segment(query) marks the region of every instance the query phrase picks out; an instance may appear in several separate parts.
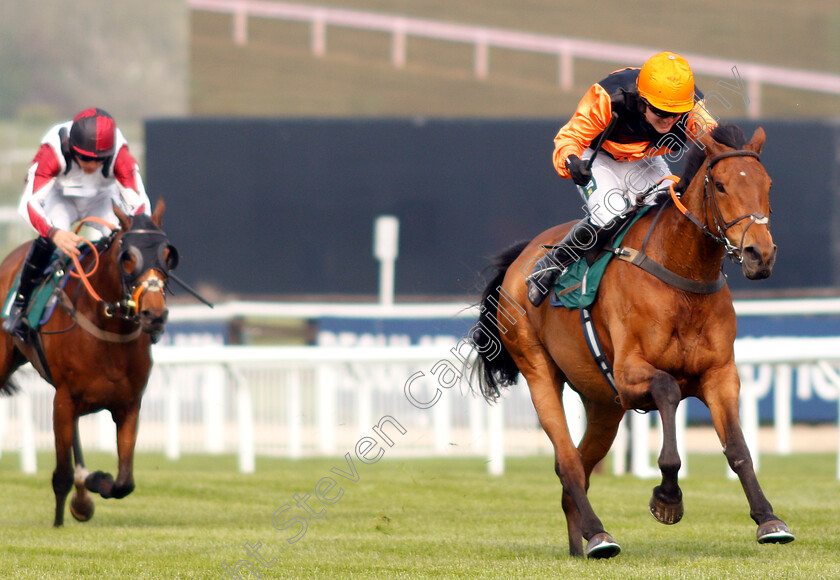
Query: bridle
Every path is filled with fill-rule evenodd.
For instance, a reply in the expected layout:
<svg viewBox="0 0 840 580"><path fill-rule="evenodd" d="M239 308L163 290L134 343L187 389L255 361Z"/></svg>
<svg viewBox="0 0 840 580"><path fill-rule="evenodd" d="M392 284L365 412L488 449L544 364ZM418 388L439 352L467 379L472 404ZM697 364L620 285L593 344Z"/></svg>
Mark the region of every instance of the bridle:
<svg viewBox="0 0 840 580"><path fill-rule="evenodd" d="M87 218L82 222L91 221L106 225L113 229L112 233L97 244L86 242L94 257L93 266L90 271L85 271L76 256L71 257L75 267L75 272L71 270L69 275L79 278L90 296L102 305L105 316L111 318L117 318L135 323L139 322L138 306L145 292L158 292L165 294L169 272L178 265L178 252L169 242L164 232L158 229L146 228L126 230L120 238L117 258L123 297L116 302L109 302L103 299L92 286L88 278L94 273L99 264L99 254L106 251L113 245L119 231L102 220ZM123 261L126 255L131 255L135 261L135 267L130 273L123 268ZM140 281L144 274L150 270L153 274ZM169 249L168 256L164 256Z"/></svg>
<svg viewBox="0 0 840 580"><path fill-rule="evenodd" d="M121 277L126 315L122 317L136 321L139 316L137 311L143 295L148 292L165 294L169 272L178 265L178 252L169 242L165 234L160 229L128 229L120 239L119 246L118 261ZM124 259L128 256L134 257L135 267L130 273L123 268ZM152 274L140 280L148 271Z"/></svg>
<svg viewBox="0 0 840 580"><path fill-rule="evenodd" d="M675 191L673 182L670 188L671 197L679 211L691 221L707 236L724 247L725 254L736 264L741 264L743 260L743 251L744 240L748 230L753 224L769 225L769 217L760 212L747 213L727 222L719 208L716 189L712 183L712 170L716 163L724 159L734 157L752 157L760 161L760 156L755 152L747 150L733 150L716 155L709 159L706 168L704 179L704 197L703 201L704 213L704 220L700 220L683 205ZM739 246L733 245L726 236L726 231L747 218L750 222L744 230L742 234ZM711 211L714 231L708 227L708 215Z"/></svg>

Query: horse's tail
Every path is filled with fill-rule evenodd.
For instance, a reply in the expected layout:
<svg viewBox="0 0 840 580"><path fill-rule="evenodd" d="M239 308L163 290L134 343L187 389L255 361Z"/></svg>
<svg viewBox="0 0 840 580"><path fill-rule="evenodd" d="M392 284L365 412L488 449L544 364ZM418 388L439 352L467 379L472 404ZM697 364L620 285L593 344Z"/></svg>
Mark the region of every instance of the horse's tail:
<svg viewBox="0 0 840 580"><path fill-rule="evenodd" d="M497 323L500 288L508 269L530 242L524 241L515 244L497 255L488 269L496 271L483 291L480 303L480 312L477 323L473 328L472 340L476 346L478 358L473 369L473 377L478 380L470 382L478 385L481 395L490 402L497 400L500 395L500 387L515 385L519 370L510 354L503 345Z"/></svg>

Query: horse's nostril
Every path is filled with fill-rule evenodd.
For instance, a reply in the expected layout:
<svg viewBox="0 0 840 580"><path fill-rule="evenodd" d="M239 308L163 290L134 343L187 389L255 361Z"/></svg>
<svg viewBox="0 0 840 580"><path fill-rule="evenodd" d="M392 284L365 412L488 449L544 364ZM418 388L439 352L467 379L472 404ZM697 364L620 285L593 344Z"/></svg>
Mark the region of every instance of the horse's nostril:
<svg viewBox="0 0 840 580"><path fill-rule="evenodd" d="M762 258L761 254L754 246L748 246L743 249L743 254L744 258L754 262L760 262Z"/></svg>

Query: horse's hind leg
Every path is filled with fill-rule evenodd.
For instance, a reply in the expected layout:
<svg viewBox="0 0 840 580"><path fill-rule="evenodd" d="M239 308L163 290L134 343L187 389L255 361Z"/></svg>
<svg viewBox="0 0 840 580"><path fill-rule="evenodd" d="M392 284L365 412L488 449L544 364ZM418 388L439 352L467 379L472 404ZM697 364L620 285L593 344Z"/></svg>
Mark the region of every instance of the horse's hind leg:
<svg viewBox="0 0 840 580"><path fill-rule="evenodd" d="M570 533L569 540L570 555L575 556L586 555L591 558L606 558L618 554L620 548L606 531L592 508L587 496L587 474L581 457L570 436L562 402L562 386L565 379L551 360L535 366L520 364L532 394L532 400L542 427L553 444L555 452L555 469L563 488L563 507ZM586 550L582 549L581 536L588 541Z"/></svg>
<svg viewBox="0 0 840 580"><path fill-rule="evenodd" d="M94 509L94 504L90 494L85 486L85 482L88 475L88 471L85 467L78 430L78 418L74 426L73 451L75 463L74 480L74 485L76 490L70 504L70 510L71 514L77 521L84 522L88 521L93 517Z"/></svg>
<svg viewBox="0 0 840 580"><path fill-rule="evenodd" d="M650 504L650 512L660 522L666 524L675 524L681 520L684 510L681 491L678 484L678 474L681 464L681 460L678 453L676 437L676 413L678 405L681 400L681 393L679 385L673 377L663 372L658 372L653 377L650 384L650 392L659 411L663 430L663 443L658 462L662 477L661 484L654 488Z"/></svg>
<svg viewBox="0 0 840 580"><path fill-rule="evenodd" d="M591 473L595 467L607 454L615 437L620 422L624 414L624 410L618 406L605 406L587 402L586 407L586 429L578 447L585 477L585 488L588 492ZM583 535L581 525L581 517L576 505L570 494L566 493L564 489L562 506L566 517L571 553L576 551L582 555L581 539ZM588 556L595 558L611 557L620 553L620 546L610 539L610 541L587 545ZM559 477L559 468L555 466L557 472Z"/></svg>
<svg viewBox="0 0 840 580"><path fill-rule="evenodd" d="M53 406L53 424L56 454L56 467L53 473L52 483L56 502L55 511L54 526L59 527L63 526L64 510L67 496L72 488L74 479L71 456L71 450L75 421L75 408L67 390L57 388Z"/></svg>

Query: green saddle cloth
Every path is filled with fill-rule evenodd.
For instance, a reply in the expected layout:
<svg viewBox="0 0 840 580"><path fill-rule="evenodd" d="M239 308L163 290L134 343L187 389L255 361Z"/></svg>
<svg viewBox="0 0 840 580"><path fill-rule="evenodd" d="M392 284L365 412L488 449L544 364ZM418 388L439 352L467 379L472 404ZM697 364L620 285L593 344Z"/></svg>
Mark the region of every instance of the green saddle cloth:
<svg viewBox="0 0 840 580"><path fill-rule="evenodd" d="M45 279L32 292L25 317L30 327L34 330L38 329L49 320L56 303L59 289L63 288L67 274L61 260L54 255L51 264L47 267ZM7 295L2 310L2 317L7 320L18 288L20 278L19 271L14 282Z"/></svg>
<svg viewBox="0 0 840 580"><path fill-rule="evenodd" d="M572 309L588 308L594 303L601 280L608 264L615 255L613 251L606 251L589 266L585 258L581 258L568 268L565 274L559 277L551 293L551 306L561 306ZM610 247L614 249L619 247L630 227L648 211L652 206L644 206L638 210L630 221L624 225Z"/></svg>

